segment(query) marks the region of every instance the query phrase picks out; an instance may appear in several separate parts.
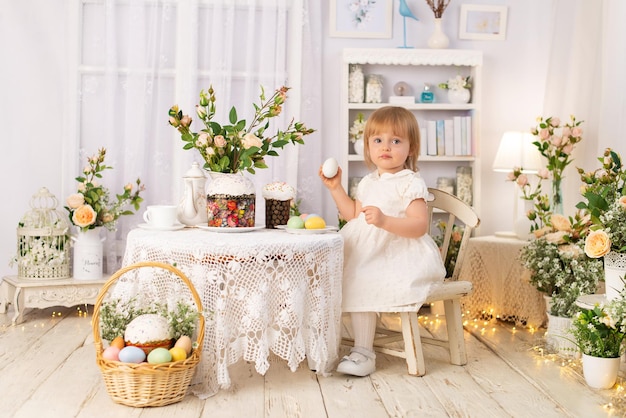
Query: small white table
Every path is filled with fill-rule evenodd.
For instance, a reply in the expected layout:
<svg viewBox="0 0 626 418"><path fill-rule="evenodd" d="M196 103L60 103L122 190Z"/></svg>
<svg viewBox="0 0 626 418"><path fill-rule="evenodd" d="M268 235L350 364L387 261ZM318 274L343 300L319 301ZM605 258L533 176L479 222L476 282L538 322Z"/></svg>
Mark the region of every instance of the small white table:
<svg viewBox="0 0 626 418"><path fill-rule="evenodd" d="M123 265L149 261L163 262L176 266L189 278L200 297L207 316L201 360L192 383L192 392L202 398L214 395L221 388L228 388L231 383L228 367L241 359L254 362L257 373L264 374L269 367L268 355L272 352L287 362L292 371L306 358L310 368L320 374L328 373L337 362L340 341L342 276L343 268L343 240L340 234L333 232L318 234L297 235L276 229L263 229L242 233L228 229L219 232L190 228L177 231L156 231L137 229L129 231ZM160 282L153 277L148 280L131 276L117 282L111 295L125 300L136 295L158 294Z"/></svg>
<svg viewBox="0 0 626 418"><path fill-rule="evenodd" d="M72 278L64 279L33 280L29 279L22 279L17 276L5 276L0 285L0 313L6 313L8 304L12 303L15 311L12 321L13 326L23 321L24 308L37 308L41 309L56 306L62 306L69 307L84 304L94 304L101 287L108 280L109 275L97 280L76 280Z"/></svg>

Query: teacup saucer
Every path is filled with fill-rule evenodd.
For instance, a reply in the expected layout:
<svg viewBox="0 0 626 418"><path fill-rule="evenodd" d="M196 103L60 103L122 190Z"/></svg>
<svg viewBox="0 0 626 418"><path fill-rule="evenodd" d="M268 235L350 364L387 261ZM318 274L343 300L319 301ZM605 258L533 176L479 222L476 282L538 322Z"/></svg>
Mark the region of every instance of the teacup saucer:
<svg viewBox="0 0 626 418"><path fill-rule="evenodd" d="M158 231L176 231L185 228L185 225L180 223L175 224L171 226L163 227L159 227L150 225L146 223L142 223L138 225L138 227L144 229Z"/></svg>

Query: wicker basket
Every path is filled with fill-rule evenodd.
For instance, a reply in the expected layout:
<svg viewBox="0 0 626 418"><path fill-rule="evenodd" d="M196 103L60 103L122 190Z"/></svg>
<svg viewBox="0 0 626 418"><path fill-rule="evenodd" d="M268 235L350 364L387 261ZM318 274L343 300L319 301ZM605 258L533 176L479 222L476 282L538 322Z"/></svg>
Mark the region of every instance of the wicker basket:
<svg viewBox="0 0 626 418"><path fill-rule="evenodd" d="M156 262L141 262L120 269L104 284L96 300L92 321L93 334L96 351L96 361L101 371L108 392L114 402L134 407L142 407L163 406L181 401L186 394L197 365L200 360L200 355L204 334L204 319L201 301L192 283L181 271L170 265ZM102 357L103 349L99 326L100 306L107 292L120 276L129 271L143 267L153 267L165 269L177 275L189 288L199 312L199 320L197 330L197 346L186 360L159 364L133 364L107 360Z"/></svg>

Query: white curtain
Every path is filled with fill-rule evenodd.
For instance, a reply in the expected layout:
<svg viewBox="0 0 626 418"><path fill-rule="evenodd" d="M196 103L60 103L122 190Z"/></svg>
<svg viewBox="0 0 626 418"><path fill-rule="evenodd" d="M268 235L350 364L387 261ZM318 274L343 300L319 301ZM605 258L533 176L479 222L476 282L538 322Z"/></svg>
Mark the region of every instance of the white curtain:
<svg viewBox="0 0 626 418"><path fill-rule="evenodd" d="M82 1L76 14L78 42L74 47L78 68L74 82L76 90L69 101L76 101L75 121L68 128L68 151L77 157L66 164L65 178L73 179L84 165L86 158L104 146L107 150L106 163L115 169L105 171L103 181L113 194L121 192L123 185L140 177L146 187L142 208L138 214L121 217L117 232L108 234L106 242L107 271L118 269L125 235L142 220L140 215L148 204L178 204L182 196L182 177L193 161L203 162L196 150L183 150L179 133L168 124L168 109L175 104L195 119L195 108L200 90L213 86L217 96L215 121L226 123L230 107L236 106L239 118L250 119L254 112L253 103L258 103L261 84L269 92L284 85L291 87L281 115L271 123L274 128L285 127L291 118L305 122L310 127L321 130L320 80L321 66L321 7L318 1L296 0L187 0L170 1L131 0ZM261 186L272 181L286 181L298 189L298 198L307 203L320 200L321 188L314 186L321 157L321 144L318 133L305 137L306 146L287 146L278 157L267 157L268 168L251 177L257 187L257 223L264 223L264 204L261 194ZM68 181L67 188L72 191L76 184Z"/></svg>
<svg viewBox="0 0 626 418"><path fill-rule="evenodd" d="M580 126L584 129L583 140L577 146L573 154L574 160L566 170L563 189L565 214L572 215L575 211L575 206L582 198L579 191L580 178L576 168L580 167L588 171L601 167L596 159L601 156L605 148L611 147L626 158L626 144L622 138L626 125L626 101L624 93L626 89L626 54L626 26L622 24L626 14L626 3L622 0L604 0L600 2L581 0L555 0L552 12L553 37L545 41L552 43L548 68L544 109L544 116L558 116L563 120L568 120L570 114L585 122Z"/></svg>

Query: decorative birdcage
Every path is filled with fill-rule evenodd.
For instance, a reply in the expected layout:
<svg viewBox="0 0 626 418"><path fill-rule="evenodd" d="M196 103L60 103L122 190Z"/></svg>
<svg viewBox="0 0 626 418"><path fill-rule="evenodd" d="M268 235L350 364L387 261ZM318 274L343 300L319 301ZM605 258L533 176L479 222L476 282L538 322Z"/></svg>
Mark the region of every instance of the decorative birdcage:
<svg viewBox="0 0 626 418"><path fill-rule="evenodd" d="M30 202L31 210L25 214L18 224L17 233L17 254L15 258L18 268L18 277L22 279L32 279L37 280L70 278L70 250L69 225L65 216L56 210L58 203L58 199L43 186L32 198Z"/></svg>

